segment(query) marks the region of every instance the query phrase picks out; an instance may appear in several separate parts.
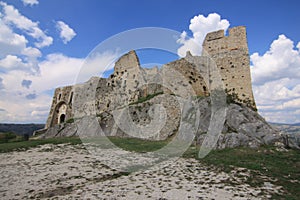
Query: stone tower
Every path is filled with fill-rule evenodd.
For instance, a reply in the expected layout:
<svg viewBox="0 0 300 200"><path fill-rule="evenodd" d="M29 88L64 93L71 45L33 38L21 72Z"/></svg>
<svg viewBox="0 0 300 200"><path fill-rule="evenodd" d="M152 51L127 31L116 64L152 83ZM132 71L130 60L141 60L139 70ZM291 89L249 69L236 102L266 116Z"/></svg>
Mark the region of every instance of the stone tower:
<svg viewBox="0 0 300 200"><path fill-rule="evenodd" d="M250 70L250 62L247 41L246 28L243 26L240 26L229 29L229 35L227 36L224 35L224 30L213 32L207 34L203 44L203 55L212 57L216 64L219 70L225 87L228 93L234 96L236 100L249 106L256 109L256 107L253 95L252 88Z"/></svg>

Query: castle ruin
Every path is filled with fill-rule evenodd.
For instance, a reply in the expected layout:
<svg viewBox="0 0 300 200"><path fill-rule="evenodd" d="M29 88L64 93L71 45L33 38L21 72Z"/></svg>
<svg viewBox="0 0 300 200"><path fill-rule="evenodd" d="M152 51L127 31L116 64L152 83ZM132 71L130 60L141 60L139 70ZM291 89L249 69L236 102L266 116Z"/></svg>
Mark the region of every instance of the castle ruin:
<svg viewBox="0 0 300 200"><path fill-rule="evenodd" d="M49 128L74 118L82 117L88 115L100 115L105 112L110 112L123 106L132 104L139 101L139 99L148 97L150 95L161 95L166 94L186 96L188 92L194 96L209 96L212 89L210 85L211 79L209 73L210 65L215 64L219 71L226 91L228 95L233 95L236 101L249 107L255 109L256 107L252 91L250 71L250 64L247 41L246 28L242 26L229 29L229 36L224 36L224 30L217 31L207 34L203 44L203 52L202 56L193 56L189 53L183 58L164 65L160 68L155 67L151 69L142 68L135 52L131 51L120 58L115 64L113 73L107 78L93 77L85 83L72 86L60 87L55 90L49 115L45 128ZM177 113L176 109L170 109L170 115Z"/></svg>

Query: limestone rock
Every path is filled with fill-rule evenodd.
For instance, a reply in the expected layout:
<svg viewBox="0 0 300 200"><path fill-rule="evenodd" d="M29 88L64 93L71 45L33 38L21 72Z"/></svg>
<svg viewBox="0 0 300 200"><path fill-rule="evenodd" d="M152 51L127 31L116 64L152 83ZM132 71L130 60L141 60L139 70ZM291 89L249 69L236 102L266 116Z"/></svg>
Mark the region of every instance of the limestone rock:
<svg viewBox="0 0 300 200"><path fill-rule="evenodd" d="M283 141L284 144L286 148L288 148L299 149L300 151L300 133L283 133L282 137Z"/></svg>
<svg viewBox="0 0 300 200"><path fill-rule="evenodd" d="M77 127L76 123L64 123L62 124L56 125L52 127L50 127L42 136L41 134L41 138L47 138L64 137L68 137L77 136Z"/></svg>
<svg viewBox="0 0 300 200"><path fill-rule="evenodd" d="M44 137L46 138L53 137L58 137L79 135L80 137L103 136L136 137L151 140L164 140L172 136L177 134L181 121L181 106L180 98L173 95L160 94L150 99L140 103L136 103L123 108L118 109L113 112L104 112L96 116L87 116L77 120L73 123L68 123L57 125L48 129ZM262 145L273 145L277 142L282 142L282 137L279 131L270 126L259 114L248 107L236 104L230 104L227 108L227 113L222 133L219 137L215 147L217 149L241 147L240 146L256 148ZM197 143L201 145L207 134L208 128L211 122L211 108L210 97L195 99L195 103L199 109L199 125L196 137ZM299 137L290 137L287 141L287 146L295 148L299 148Z"/></svg>
<svg viewBox="0 0 300 200"><path fill-rule="evenodd" d="M279 131L270 126L259 114L248 107L236 104L230 104L227 109L227 113L224 126L222 133L219 138L216 147L217 149L230 148L241 146L252 147L257 147L263 145L273 145L277 142L281 142L282 138ZM204 99L199 102L200 109L202 114L200 119L201 123L198 131L198 136L197 143L201 144L206 136L205 132L207 132L209 125L210 121L210 117L209 115L211 107L207 106L210 99Z"/></svg>

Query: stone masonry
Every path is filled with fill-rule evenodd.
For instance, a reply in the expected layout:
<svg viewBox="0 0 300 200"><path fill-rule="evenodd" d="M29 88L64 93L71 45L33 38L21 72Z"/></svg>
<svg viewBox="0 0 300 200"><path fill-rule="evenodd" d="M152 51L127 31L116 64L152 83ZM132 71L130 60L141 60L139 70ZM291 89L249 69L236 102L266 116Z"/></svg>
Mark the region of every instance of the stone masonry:
<svg viewBox="0 0 300 200"><path fill-rule="evenodd" d="M237 95L239 101L246 104L251 107L256 108L252 90L250 71L250 62L248 49L246 32L246 28L242 26L229 29L229 35L224 37L224 30L220 30L212 33L208 33L203 44L203 55L209 55L215 62L218 67L224 83L228 93Z"/></svg>
<svg viewBox="0 0 300 200"><path fill-rule="evenodd" d="M105 113L109 113L126 105L130 105L150 95L164 95L166 94L185 97L189 95L197 97L201 96L205 97L210 95L211 90L210 83L211 76L209 75L210 65L215 63L220 72L223 83L228 94L235 95L238 102L252 108L256 108L252 92L250 72L250 65L245 27L236 27L229 30L229 36L224 36L224 30L210 33L206 36L203 46L204 52L202 56L193 56L188 52L186 57L169 63L164 65L160 68L145 69L140 66L140 63L135 51L131 51L124 55L115 63L114 72L107 78L93 77L85 83L72 86L61 87L55 90L49 115L45 128L47 129L61 123L68 121L69 119L92 115L99 116ZM208 58L214 62L208 62ZM176 118L174 115L170 118Z"/></svg>

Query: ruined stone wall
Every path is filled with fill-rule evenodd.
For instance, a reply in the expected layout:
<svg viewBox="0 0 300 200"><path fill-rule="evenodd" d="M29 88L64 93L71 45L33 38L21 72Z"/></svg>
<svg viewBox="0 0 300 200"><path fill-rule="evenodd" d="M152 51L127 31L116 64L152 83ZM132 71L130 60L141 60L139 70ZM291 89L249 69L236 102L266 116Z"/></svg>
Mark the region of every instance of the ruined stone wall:
<svg viewBox="0 0 300 200"><path fill-rule="evenodd" d="M45 127L46 128L52 127L56 125L67 121L72 118L79 118L85 116L91 115L95 115L97 107L96 106L97 101L95 101L96 94L97 88L100 82L100 77L93 77L86 82L82 84L77 84L73 86L69 86L57 88L55 90L49 114Z"/></svg>
<svg viewBox="0 0 300 200"><path fill-rule="evenodd" d="M250 72L250 64L245 27L236 27L229 30L229 36L224 36L223 30L207 34L203 46L204 51L203 56L193 56L188 52L186 57L166 64L160 68L145 69L141 68L140 63L135 51L131 51L121 57L115 64L113 73L107 78L93 77L85 83L56 89L54 95L50 112L46 126L48 128L67 120L73 117L78 118L90 115L95 115L99 116L103 113L115 110L136 102L141 98L146 97L150 94L174 94L185 98L189 96L208 96L213 88L210 79L214 79L211 75L213 69L212 65L216 64L225 87L229 94L237 94L237 100L255 109L255 104L252 91Z"/></svg>
<svg viewBox="0 0 300 200"><path fill-rule="evenodd" d="M67 87L56 88L52 101L52 103L47 121L45 127L46 128L48 128L60 123L67 121L67 119L72 118L72 110L74 94L73 86L65 86Z"/></svg>
<svg viewBox="0 0 300 200"><path fill-rule="evenodd" d="M108 78L107 82L107 86L113 88L113 93L112 93L114 97L111 97L114 105L118 106L122 106L127 103L127 104L133 102L137 100L139 95L137 91L140 86L144 82L143 77L143 71L140 65L139 60L134 50L124 55L115 63L114 70L113 74Z"/></svg>
<svg viewBox="0 0 300 200"><path fill-rule="evenodd" d="M183 58L169 63L163 66L161 72L164 82L164 84L168 86L172 89L172 93L174 93L178 95L183 97L192 96L208 96L209 94L208 87L199 69L196 65L185 58Z"/></svg>
<svg viewBox="0 0 300 200"><path fill-rule="evenodd" d="M73 108L72 112L75 118L80 118L85 116L96 115L96 93L100 78L98 77L91 77L87 82L80 84L75 85L74 88L74 95Z"/></svg>
<svg viewBox="0 0 300 200"><path fill-rule="evenodd" d="M203 55L205 56L209 55L215 61L220 73L225 86L229 94L236 94L239 102L244 103L251 107L256 108L256 107L252 91L252 88L250 72L250 64L248 48L247 42L246 29L244 26L240 26L229 29L229 35L224 37L224 30L208 33L203 44Z"/></svg>

